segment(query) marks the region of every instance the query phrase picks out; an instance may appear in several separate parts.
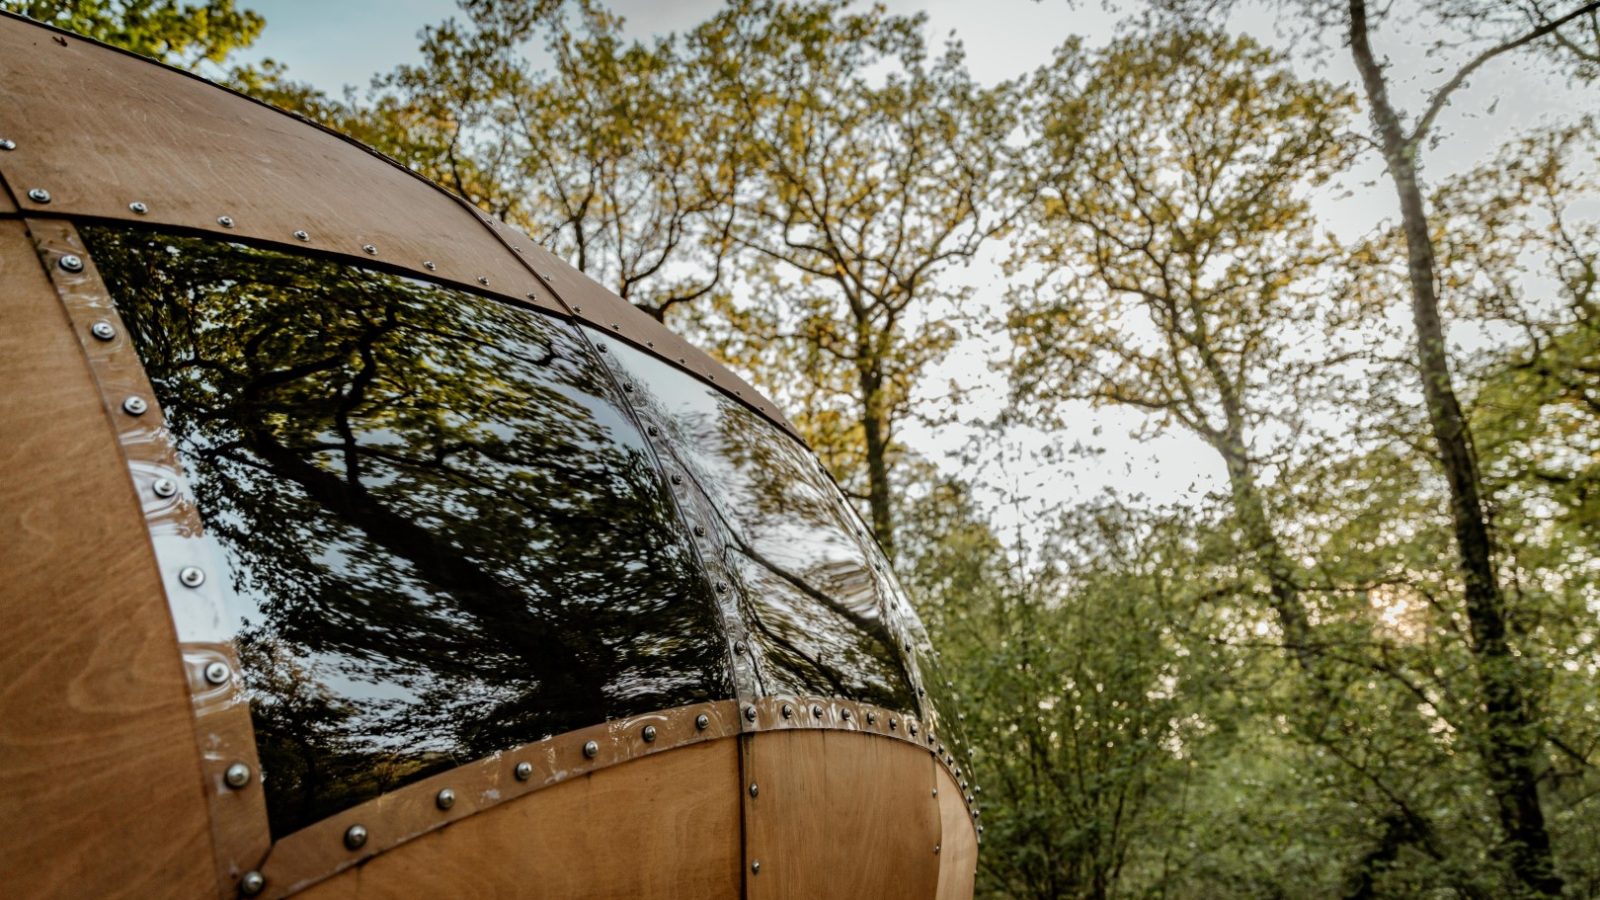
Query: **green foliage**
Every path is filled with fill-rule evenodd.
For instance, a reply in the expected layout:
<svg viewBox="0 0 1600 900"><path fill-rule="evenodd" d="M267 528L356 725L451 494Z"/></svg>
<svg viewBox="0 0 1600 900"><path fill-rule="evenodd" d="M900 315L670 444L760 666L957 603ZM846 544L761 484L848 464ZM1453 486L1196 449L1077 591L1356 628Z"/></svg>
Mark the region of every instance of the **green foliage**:
<svg viewBox="0 0 1600 900"><path fill-rule="evenodd" d="M251 10L238 8L233 0L206 0L202 3L183 3L178 0L0 0L1 8L180 67L195 69L201 62L222 63L232 52L252 45L265 24L263 17Z"/></svg>

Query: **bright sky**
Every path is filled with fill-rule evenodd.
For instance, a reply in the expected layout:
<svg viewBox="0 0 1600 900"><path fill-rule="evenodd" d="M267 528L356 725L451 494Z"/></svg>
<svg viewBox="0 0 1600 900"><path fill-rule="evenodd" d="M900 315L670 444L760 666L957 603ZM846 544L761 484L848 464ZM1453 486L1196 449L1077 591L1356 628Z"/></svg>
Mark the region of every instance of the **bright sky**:
<svg viewBox="0 0 1600 900"><path fill-rule="evenodd" d="M1139 443L1129 435L1142 419L1133 413L1084 409L1057 440L1105 449L1103 454L1047 464L1028 457L1052 438L1022 429L1010 437L1007 466L984 463L981 478L1002 481L1040 505L1087 500L1106 488L1144 495L1152 503L1182 502L1223 486L1223 472L1213 453L1197 440L1178 433ZM247 0L268 19L263 37L245 59L270 57L288 65L292 75L336 94L346 84L364 87L373 75L417 58L417 31L456 13L452 0ZM1049 61L1053 49L1072 35L1082 35L1091 47L1109 38L1118 19L1095 0L980 0L935 0L920 3L892 0L886 4L895 13L927 12L930 43L953 31L966 45L970 69L979 80L990 82L1017 77ZM1439 122L1447 140L1427 156L1428 175L1437 179L1478 165L1515 132L1600 107L1594 92L1568 89L1547 78L1537 59L1523 57L1492 63ZM1003 379L989 371L989 359L1004 357L1003 341L975 334L924 381L929 396L941 395L952 378L972 391L962 418L974 420L991 416L1004 403ZM1453 71L1455 59L1437 60L1422 52L1430 36L1399 20L1374 42L1393 62L1393 99L1405 109L1420 110L1425 93ZM1347 238L1367 232L1380 220L1394 217L1395 199L1372 155L1345 184L1351 196L1318 204L1325 226ZM609 7L623 15L635 36L687 30L720 8L719 0L614 0ZM1005 280L992 253L957 275L976 287L974 302L980 309L999 309L1004 301ZM943 427L934 431L911 423L902 432L907 444L961 472L941 457L965 444L971 429ZM1305 56L1301 74L1354 83L1348 52L1336 46L1322 57ZM1270 13L1246 7L1233 24L1268 44L1283 44ZM1498 100L1493 116L1483 113Z"/></svg>

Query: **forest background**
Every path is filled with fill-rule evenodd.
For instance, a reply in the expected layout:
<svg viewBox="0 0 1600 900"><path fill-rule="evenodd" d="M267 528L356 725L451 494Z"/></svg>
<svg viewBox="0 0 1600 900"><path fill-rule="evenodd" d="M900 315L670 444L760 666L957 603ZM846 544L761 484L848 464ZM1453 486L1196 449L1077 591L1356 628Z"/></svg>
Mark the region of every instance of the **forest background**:
<svg viewBox="0 0 1600 900"><path fill-rule="evenodd" d="M221 0L2 0L5 8L158 57L354 135L538 238L645 311L695 338L783 405L893 556L957 682L975 752L972 789L984 810L980 897L1600 897L1600 134L1600 3L1574 0L1284 0L1030 5L1016 44L1057 49L1005 78L978 77L957 32L936 33L928 16L859 3L746 1L644 9L646 32L597 2L470 0L416 23L415 45L357 88L311 83L264 54L281 7L298 33L348 19L349 11ZM987 3L985 70L1010 69L1003 6Z"/></svg>

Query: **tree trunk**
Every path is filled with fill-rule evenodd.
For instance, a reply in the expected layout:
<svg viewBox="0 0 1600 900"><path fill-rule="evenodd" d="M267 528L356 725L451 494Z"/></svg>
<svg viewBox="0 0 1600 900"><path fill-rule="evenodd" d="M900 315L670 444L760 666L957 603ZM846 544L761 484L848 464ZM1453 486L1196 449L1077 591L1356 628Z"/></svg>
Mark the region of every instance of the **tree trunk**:
<svg viewBox="0 0 1600 900"><path fill-rule="evenodd" d="M1560 896L1563 883L1556 873L1537 788L1535 769L1536 730L1532 711L1523 691L1520 665L1508 642L1505 599L1498 581L1468 424L1453 389L1439 309L1434 249L1414 158L1421 135L1406 136L1388 99L1383 74L1368 43L1364 0L1350 0L1351 47L1373 114L1389 172L1399 198L1406 244L1418 364L1428 416L1437 448L1437 459L1449 486L1450 508L1472 638L1471 649L1487 715L1487 732L1478 741L1507 841L1508 861L1515 876L1535 895Z"/></svg>
<svg viewBox="0 0 1600 900"><path fill-rule="evenodd" d="M881 376L870 370L861 372L860 381L862 396L862 416L868 480L868 500L874 536L888 557L893 560L895 553L887 455L890 437L888 415L885 411Z"/></svg>

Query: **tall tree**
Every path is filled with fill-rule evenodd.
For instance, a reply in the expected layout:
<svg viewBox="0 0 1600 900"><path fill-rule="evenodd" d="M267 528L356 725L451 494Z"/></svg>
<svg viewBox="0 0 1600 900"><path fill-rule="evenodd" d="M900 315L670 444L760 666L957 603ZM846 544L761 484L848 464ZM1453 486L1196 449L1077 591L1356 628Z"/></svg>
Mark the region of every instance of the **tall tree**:
<svg viewBox="0 0 1600 900"><path fill-rule="evenodd" d="M1010 370L1015 395L1031 410L1058 416L1070 399L1128 406L1153 413L1156 429L1179 425L1209 444L1225 464L1235 514L1246 548L1263 579L1286 646L1310 671L1315 644L1296 566L1269 514L1262 489L1263 432L1300 426L1295 393L1326 361L1294 353L1294 346L1318 329L1315 299L1328 289L1322 271L1337 249L1318 233L1307 192L1341 170L1350 152L1342 131L1354 99L1329 83L1294 78L1284 57L1249 40L1200 30L1115 41L1085 69L1070 48L1037 76L1031 94L1045 106L1036 166L1047 174L1048 188L1013 264L1045 269L1037 282L1016 292L1018 304L1007 323L1019 353Z"/></svg>
<svg viewBox="0 0 1600 900"><path fill-rule="evenodd" d="M1417 366L1439 465L1449 485L1450 510L1478 672L1490 724L1483 750L1508 848L1509 864L1528 893L1555 897L1562 892L1538 791L1537 753L1540 740L1536 715L1525 692L1523 668L1509 638L1507 600L1496 564L1495 550L1470 428L1454 384L1440 305L1440 269L1420 175L1421 157L1441 112L1470 76L1495 59L1546 38L1592 53L1600 44L1591 47L1567 25L1594 24L1600 3L1575 4L1566 13L1550 16L1544 4L1533 0L1522 5L1535 22L1500 36L1451 75L1430 97L1422 114L1409 123L1391 99L1385 66L1372 47L1371 34L1377 23L1364 0L1348 0L1346 24L1350 52L1360 75L1375 136L1399 202L1406 251ZM1485 9L1454 2L1442 6L1444 15L1467 16Z"/></svg>
<svg viewBox="0 0 1600 900"><path fill-rule="evenodd" d="M947 280L948 268L972 257L986 240L1006 227L1019 199L1008 183L1007 138L1012 128L1001 93L973 83L957 43L931 58L923 38L924 19L889 15L879 6L854 13L842 2L797 3L739 0L694 33L697 46L715 65L722 93L730 100L752 176L734 238L770 266L765 309L741 323L759 326L735 361L754 362L754 353L790 352L816 405L798 416L803 428L834 418L859 439L859 471L840 473L847 485L859 485L876 538L891 553L895 545L891 478L897 435L920 375L954 340L942 317L967 292Z"/></svg>

